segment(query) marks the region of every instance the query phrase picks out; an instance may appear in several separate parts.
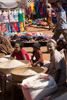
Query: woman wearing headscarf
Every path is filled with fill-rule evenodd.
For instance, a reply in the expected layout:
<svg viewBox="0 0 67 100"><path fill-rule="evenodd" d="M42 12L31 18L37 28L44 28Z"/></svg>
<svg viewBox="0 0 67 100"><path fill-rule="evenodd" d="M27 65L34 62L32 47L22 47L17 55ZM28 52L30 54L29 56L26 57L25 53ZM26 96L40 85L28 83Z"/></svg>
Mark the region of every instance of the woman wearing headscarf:
<svg viewBox="0 0 67 100"><path fill-rule="evenodd" d="M65 84L66 80L66 64L65 60L63 56L56 48L57 44L55 40L51 39L49 41L48 39L47 45L47 49L50 54L50 63L48 69L47 74L49 74L54 77L55 82L56 80L57 85Z"/></svg>
<svg viewBox="0 0 67 100"><path fill-rule="evenodd" d="M3 53L7 55L12 53L13 51L13 49L9 39L7 35L6 37L5 35L1 37L0 40L0 53Z"/></svg>
<svg viewBox="0 0 67 100"><path fill-rule="evenodd" d="M50 3L47 3L47 10L46 8L47 16L47 22L49 26L49 31L51 27L52 29L54 25L52 21L52 14L51 14L53 10L54 12L53 8L52 8Z"/></svg>

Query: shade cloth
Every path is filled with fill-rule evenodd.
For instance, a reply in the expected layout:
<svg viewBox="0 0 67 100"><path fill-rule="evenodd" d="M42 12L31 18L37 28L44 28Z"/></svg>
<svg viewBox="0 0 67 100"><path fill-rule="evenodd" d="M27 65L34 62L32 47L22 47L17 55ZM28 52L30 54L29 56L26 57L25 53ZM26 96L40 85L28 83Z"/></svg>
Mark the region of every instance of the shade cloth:
<svg viewBox="0 0 67 100"><path fill-rule="evenodd" d="M0 0L0 7L3 8L14 8L18 6L17 2L15 1L17 0Z"/></svg>

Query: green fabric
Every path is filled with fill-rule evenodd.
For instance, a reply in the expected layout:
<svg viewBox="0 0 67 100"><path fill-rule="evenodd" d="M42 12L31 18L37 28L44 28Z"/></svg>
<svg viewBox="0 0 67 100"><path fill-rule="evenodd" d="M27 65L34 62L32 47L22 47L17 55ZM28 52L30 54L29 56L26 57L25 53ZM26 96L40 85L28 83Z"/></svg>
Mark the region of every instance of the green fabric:
<svg viewBox="0 0 67 100"><path fill-rule="evenodd" d="M18 12L19 18L19 22L24 22L23 13L24 12L19 13L21 12Z"/></svg>

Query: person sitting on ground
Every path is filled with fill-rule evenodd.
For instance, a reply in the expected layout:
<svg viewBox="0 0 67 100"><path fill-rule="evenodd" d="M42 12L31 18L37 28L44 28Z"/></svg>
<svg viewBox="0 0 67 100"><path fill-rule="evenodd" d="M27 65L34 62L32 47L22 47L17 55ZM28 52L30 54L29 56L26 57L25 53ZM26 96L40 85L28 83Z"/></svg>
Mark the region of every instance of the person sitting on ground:
<svg viewBox="0 0 67 100"><path fill-rule="evenodd" d="M50 63L48 69L46 73L54 77L55 80L58 86L59 85L66 83L66 63L64 58L60 52L56 49L57 44L55 40L51 39L49 41L48 39L47 45L47 49L50 54Z"/></svg>
<svg viewBox="0 0 67 100"><path fill-rule="evenodd" d="M57 43L57 50L62 54L65 59L66 57L66 44L61 38Z"/></svg>
<svg viewBox="0 0 67 100"><path fill-rule="evenodd" d="M9 37L4 34L5 35L1 36L0 41L0 53L5 53L3 54L8 55L12 53L13 51L13 50Z"/></svg>
<svg viewBox="0 0 67 100"><path fill-rule="evenodd" d="M41 67L44 63L43 57L42 53L40 49L40 44L38 43L34 43L33 46L33 54L31 58L31 65L35 67L38 66L36 67ZM32 59L35 57L35 60Z"/></svg>
<svg viewBox="0 0 67 100"><path fill-rule="evenodd" d="M13 59L15 56L17 60L26 60L30 61L30 59L28 53L23 49L21 48L25 45L22 44L24 43L16 42L14 48L15 48L11 56L10 55L10 59Z"/></svg>

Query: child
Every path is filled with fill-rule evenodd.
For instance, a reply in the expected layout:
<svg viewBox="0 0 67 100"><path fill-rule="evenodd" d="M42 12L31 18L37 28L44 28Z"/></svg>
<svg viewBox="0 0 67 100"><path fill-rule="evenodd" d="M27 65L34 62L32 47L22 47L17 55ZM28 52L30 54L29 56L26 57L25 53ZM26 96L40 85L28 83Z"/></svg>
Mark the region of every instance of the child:
<svg viewBox="0 0 67 100"><path fill-rule="evenodd" d="M41 67L44 63L43 57L42 53L40 49L40 44L38 43L34 43L33 46L33 54L31 58L31 65L35 67L38 66L36 67ZM33 60L33 58L34 57L37 59Z"/></svg>
<svg viewBox="0 0 67 100"><path fill-rule="evenodd" d="M14 47L15 49L12 54L10 58L14 57L13 58L16 56L16 59L19 60L26 60L30 61L29 55L27 53L23 48L22 50L23 44L24 43L16 42Z"/></svg>
<svg viewBox="0 0 67 100"><path fill-rule="evenodd" d="M65 59L66 57L66 44L61 38L57 43L57 50L62 54Z"/></svg>

